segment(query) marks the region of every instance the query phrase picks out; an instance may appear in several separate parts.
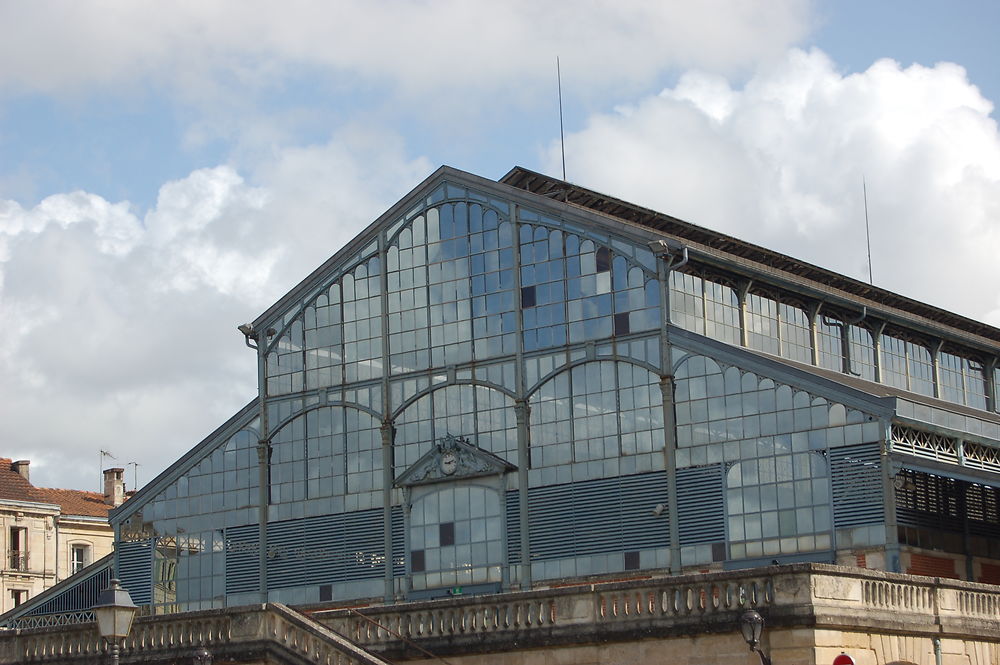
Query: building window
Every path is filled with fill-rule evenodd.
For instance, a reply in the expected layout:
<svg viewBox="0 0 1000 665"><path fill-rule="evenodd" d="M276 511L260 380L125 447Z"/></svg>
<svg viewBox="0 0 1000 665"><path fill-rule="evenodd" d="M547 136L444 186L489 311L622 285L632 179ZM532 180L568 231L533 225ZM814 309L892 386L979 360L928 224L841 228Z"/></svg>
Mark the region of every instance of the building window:
<svg viewBox="0 0 1000 665"><path fill-rule="evenodd" d="M831 547L831 517L828 470L824 456L815 452L794 452L790 454L776 454L780 450L787 450L782 441L791 437L774 437L774 455L765 454L756 459L745 459L732 465L727 474L727 507L731 558L738 559L825 550Z"/></svg>
<svg viewBox="0 0 1000 665"><path fill-rule="evenodd" d="M750 293L747 298L746 309L747 342L750 348L776 355L780 355L779 319L778 314L779 306L777 301L762 294Z"/></svg>
<svg viewBox="0 0 1000 665"><path fill-rule="evenodd" d="M8 557L9 569L16 571L26 571L28 567L27 534L27 529L23 527L11 527L10 530Z"/></svg>
<svg viewBox="0 0 1000 665"><path fill-rule="evenodd" d="M930 351L926 346L885 334L881 337L882 361L882 381L889 385L925 395L934 396L934 378L933 363Z"/></svg>
<svg viewBox="0 0 1000 665"><path fill-rule="evenodd" d="M73 545L71 549L71 573L75 574L81 571L87 565L89 557L88 554L89 546L85 545Z"/></svg>
<svg viewBox="0 0 1000 665"><path fill-rule="evenodd" d="M671 322L684 329L732 344L739 345L741 341L739 313L740 308L739 299L735 292L730 286L704 279L700 277L675 271L671 273L670 280Z"/></svg>
<svg viewBox="0 0 1000 665"><path fill-rule="evenodd" d="M801 307L795 304L780 302L779 307L779 328L781 351L781 356L791 360L804 363L812 363L812 336L810 318L806 311Z"/></svg>
<svg viewBox="0 0 1000 665"><path fill-rule="evenodd" d="M27 590L12 589L10 592L11 595L12 607L15 608L22 604L27 598Z"/></svg>
<svg viewBox="0 0 1000 665"><path fill-rule="evenodd" d="M502 527L502 511L500 494L494 490L478 486L464 487L449 487L414 501L410 515L410 568L414 590L454 587L473 584L500 583L504 546Z"/></svg>

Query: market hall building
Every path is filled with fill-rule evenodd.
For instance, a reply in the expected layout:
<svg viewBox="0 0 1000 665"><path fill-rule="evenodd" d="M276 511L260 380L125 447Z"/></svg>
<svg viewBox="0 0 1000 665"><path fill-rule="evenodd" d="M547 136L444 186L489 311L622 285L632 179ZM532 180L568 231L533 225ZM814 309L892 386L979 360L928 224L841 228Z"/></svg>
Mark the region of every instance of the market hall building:
<svg viewBox="0 0 1000 665"><path fill-rule="evenodd" d="M443 166L241 332L257 357L259 395L111 515L117 539L112 569L136 602L152 615L272 603L321 607L396 604L565 587L573 584L650 579L694 573L720 574L772 565L823 563L992 584L1000 582L1000 330L722 234L522 168L495 182ZM38 602L18 616L45 615Z"/></svg>

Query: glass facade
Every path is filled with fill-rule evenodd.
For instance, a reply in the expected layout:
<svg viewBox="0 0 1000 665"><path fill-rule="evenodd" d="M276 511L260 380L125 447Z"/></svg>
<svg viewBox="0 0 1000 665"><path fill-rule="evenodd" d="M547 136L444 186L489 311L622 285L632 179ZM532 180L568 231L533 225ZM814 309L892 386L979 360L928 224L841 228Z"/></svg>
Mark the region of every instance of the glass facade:
<svg viewBox="0 0 1000 665"><path fill-rule="evenodd" d="M410 509L410 569L412 576L412 588L416 590L500 583L503 560L503 527L500 495L493 489L476 486L446 488L414 500Z"/></svg>
<svg viewBox="0 0 1000 665"><path fill-rule="evenodd" d="M881 484L863 505L851 497L859 468L879 475L884 435L875 397L803 388L785 359L982 409L994 409L999 370L965 347L933 345L923 337L830 309L780 285L751 284L692 262L660 282L661 265L635 231L546 213L547 207L443 181L412 202L407 212L373 230L345 256L265 319L258 337L262 400L192 452L192 461L127 507L120 528L120 565L131 589L145 585L155 611L187 610L272 599L295 603L350 599L426 597L464 586L526 587L537 580L714 565L743 565L761 558L800 557L829 561L840 542L863 547L885 544ZM496 460L489 477L475 461L451 456L440 443L449 436L466 437L483 460ZM672 338L669 324L695 334L702 345ZM668 468L690 492L669 489Z"/></svg>

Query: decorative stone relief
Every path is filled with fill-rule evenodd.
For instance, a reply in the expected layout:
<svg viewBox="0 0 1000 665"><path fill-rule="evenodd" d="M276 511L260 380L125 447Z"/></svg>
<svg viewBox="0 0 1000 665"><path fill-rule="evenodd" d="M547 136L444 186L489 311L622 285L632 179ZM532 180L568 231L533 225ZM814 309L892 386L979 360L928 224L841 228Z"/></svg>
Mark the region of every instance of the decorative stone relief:
<svg viewBox="0 0 1000 665"><path fill-rule="evenodd" d="M505 473L516 468L505 460L471 443L467 438L447 434L438 440L435 446L398 477L395 484L400 487L406 487L463 478L470 478Z"/></svg>

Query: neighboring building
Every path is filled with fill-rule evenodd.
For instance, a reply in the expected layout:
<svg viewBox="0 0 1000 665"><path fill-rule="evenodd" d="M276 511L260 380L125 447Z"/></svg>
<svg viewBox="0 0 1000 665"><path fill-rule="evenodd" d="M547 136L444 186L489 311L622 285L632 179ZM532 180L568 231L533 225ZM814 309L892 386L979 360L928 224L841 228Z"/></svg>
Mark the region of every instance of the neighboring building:
<svg viewBox="0 0 1000 665"><path fill-rule="evenodd" d="M444 166L243 330L258 355L261 394L112 515L120 529L116 569L135 600L159 613L275 600L288 603L349 602L377 598L390 602L524 589L585 579L747 568L771 563L826 562L987 582L1000 581L1000 500L999 330L718 233L519 168L497 184Z"/></svg>
<svg viewBox="0 0 1000 665"><path fill-rule="evenodd" d="M0 611L10 610L112 552L114 537L108 518L108 511L121 504L123 497L122 468L105 471L106 494L76 490L42 488L32 485L29 478L29 461L0 458L0 541L4 556L0 580Z"/></svg>

